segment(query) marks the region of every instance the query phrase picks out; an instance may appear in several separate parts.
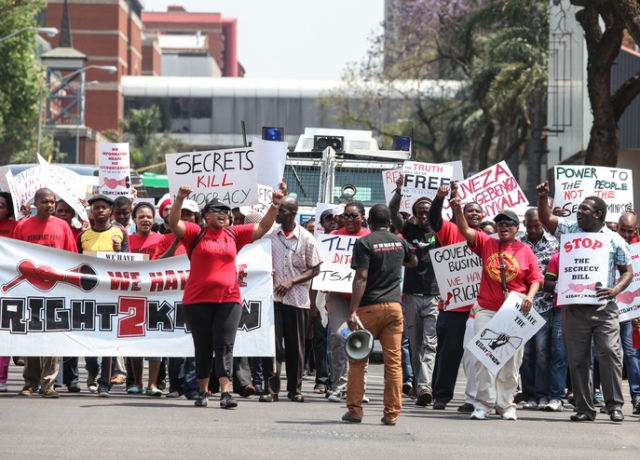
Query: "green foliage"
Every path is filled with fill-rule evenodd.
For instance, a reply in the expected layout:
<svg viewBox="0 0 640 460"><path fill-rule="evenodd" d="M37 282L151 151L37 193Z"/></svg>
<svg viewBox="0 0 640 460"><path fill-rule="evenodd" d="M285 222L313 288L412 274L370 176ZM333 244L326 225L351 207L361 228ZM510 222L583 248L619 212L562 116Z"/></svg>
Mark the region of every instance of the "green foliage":
<svg viewBox="0 0 640 460"><path fill-rule="evenodd" d="M30 162L35 160L35 151L40 83L42 78L42 72L35 58L35 31L26 31L0 42L0 164L6 164L20 157L26 157L31 153ZM0 0L0 38L5 37L23 28L37 26L35 19L36 15L46 4L45 0Z"/></svg>

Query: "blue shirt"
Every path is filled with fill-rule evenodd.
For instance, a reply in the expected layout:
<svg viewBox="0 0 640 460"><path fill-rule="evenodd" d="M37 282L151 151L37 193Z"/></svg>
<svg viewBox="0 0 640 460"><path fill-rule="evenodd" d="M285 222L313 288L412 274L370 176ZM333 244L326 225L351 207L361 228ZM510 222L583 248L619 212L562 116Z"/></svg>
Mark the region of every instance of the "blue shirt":
<svg viewBox="0 0 640 460"><path fill-rule="evenodd" d="M559 243L557 239L549 233L545 231L537 245L528 240L526 233L520 237L520 241L531 248L537 260L540 271L543 275L546 272L547 266L551 257L558 251ZM541 289L539 289L534 298L534 309L539 313L544 313L553 309L553 297L547 296L545 292Z"/></svg>

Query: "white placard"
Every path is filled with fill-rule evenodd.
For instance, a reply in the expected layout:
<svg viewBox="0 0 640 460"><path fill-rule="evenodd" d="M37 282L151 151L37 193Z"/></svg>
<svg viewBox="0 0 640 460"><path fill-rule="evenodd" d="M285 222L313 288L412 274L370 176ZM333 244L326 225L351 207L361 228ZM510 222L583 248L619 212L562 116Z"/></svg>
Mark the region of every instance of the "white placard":
<svg viewBox="0 0 640 460"><path fill-rule="evenodd" d="M254 137L252 141L252 147L255 152L254 156L255 160L256 166L260 172L259 181L266 186L269 190L273 189L277 190L283 177L285 166L288 144L287 142L269 141Z"/></svg>
<svg viewBox="0 0 640 460"><path fill-rule="evenodd" d="M491 219L503 209L512 209L517 206L529 204L526 197L506 163L503 161L490 167L459 183L457 194L463 208L469 202L476 202L482 205L485 219ZM443 208L443 213L449 220L452 216L451 210L447 203Z"/></svg>
<svg viewBox="0 0 640 460"><path fill-rule="evenodd" d="M110 197L129 196L131 183L130 172L129 143L106 143L100 142L98 145L99 169L99 193Z"/></svg>
<svg viewBox="0 0 640 460"><path fill-rule="evenodd" d="M148 261L107 260L45 247L7 238L0 238L0 258L6 262L0 265L0 279L4 281L0 288L0 356L159 356L176 357L193 356L193 343L185 321L182 299L189 274L189 262L186 256ZM243 248L236 260L238 273L242 278L243 311L234 350L234 356L275 356L270 240L261 240Z"/></svg>
<svg viewBox="0 0 640 460"><path fill-rule="evenodd" d="M544 319L532 308L526 316L521 312L521 296L515 293L511 293L495 315L473 339L469 341L465 347L495 376L507 361L513 357L520 348L544 326Z"/></svg>
<svg viewBox="0 0 640 460"><path fill-rule="evenodd" d="M404 183L402 189L402 195L408 198L410 208L417 199L423 197L427 197L433 199L436 195L439 188L443 185L449 185L453 174L453 167L450 165L425 163L409 161L404 161L402 173L404 177Z"/></svg>
<svg viewBox="0 0 640 460"><path fill-rule="evenodd" d="M386 200L386 204L389 204L397 188L396 181L404 171L401 169L397 169L393 170L382 170L382 177ZM404 212L411 213L411 201L410 197L403 195L400 200L400 204L399 211Z"/></svg>
<svg viewBox="0 0 640 460"><path fill-rule="evenodd" d="M619 322L627 321L640 316L640 243L636 243L629 245L633 273L633 277L632 281L625 291L621 293L615 298L619 309ZM616 269L617 277L619 279L619 274Z"/></svg>
<svg viewBox="0 0 640 460"><path fill-rule="evenodd" d="M319 275L313 278L312 289L317 290L348 293L352 293L352 283L355 272L351 267L352 256L354 246L359 237L353 236L325 234L315 235L319 246L320 257L324 261L321 266Z"/></svg>
<svg viewBox="0 0 640 460"><path fill-rule="evenodd" d="M195 201L201 209L208 202L216 198L228 204L231 208L245 206L250 206L259 203L257 167L254 159L256 154L252 148L242 147L225 150L167 154L165 157L167 165L167 174L171 199L174 200L180 186L189 186L195 191L187 198Z"/></svg>
<svg viewBox="0 0 640 460"><path fill-rule="evenodd" d="M607 208L606 222L618 222L621 215L632 209L634 204L633 187L633 171L628 169L589 166L558 165L554 166L555 190L553 206L562 208L562 216L575 221L578 205L588 196L596 196L601 198L605 201Z"/></svg>
<svg viewBox="0 0 640 460"><path fill-rule="evenodd" d="M611 234L597 233L570 233L561 235L559 250L560 254L557 290L558 294L557 305L582 304L598 305L604 302L597 300L595 284L600 282L605 288L608 284L609 254L611 246Z"/></svg>
<svg viewBox="0 0 640 460"><path fill-rule="evenodd" d="M471 305L476 301L482 274L482 260L470 250L466 241L430 250L431 259L441 295L444 310L450 310Z"/></svg>

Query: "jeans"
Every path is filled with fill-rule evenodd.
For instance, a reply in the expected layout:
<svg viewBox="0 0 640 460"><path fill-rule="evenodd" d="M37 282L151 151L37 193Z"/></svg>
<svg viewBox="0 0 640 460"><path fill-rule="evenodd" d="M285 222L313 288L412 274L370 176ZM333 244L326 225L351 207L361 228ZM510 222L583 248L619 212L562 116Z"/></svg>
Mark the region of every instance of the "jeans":
<svg viewBox="0 0 640 460"><path fill-rule="evenodd" d="M632 402L634 406L640 401L640 349L633 348L632 343L632 330L631 321L628 321L620 323L620 336L623 353L623 357L626 367Z"/></svg>
<svg viewBox="0 0 640 460"><path fill-rule="evenodd" d="M435 365L437 345L436 326L439 312L438 307L439 296L418 296L407 293L405 297L406 307L406 322L408 326L409 338L414 376L414 386L417 394L426 389L431 391L434 366Z"/></svg>
<svg viewBox="0 0 640 460"><path fill-rule="evenodd" d="M312 345L316 369L315 385L319 386L323 385L327 391L331 386L329 375L327 349L327 328L322 326L321 321L312 321L312 325L314 334L313 336Z"/></svg>
<svg viewBox="0 0 640 460"><path fill-rule="evenodd" d="M548 381L549 389L548 400L555 399L559 400L565 396L567 370L568 366L566 353L562 333L562 314L560 308L554 308L551 330L551 342L549 358L549 372Z"/></svg>
<svg viewBox="0 0 640 460"><path fill-rule="evenodd" d="M409 342L408 326L406 322L406 303L403 303L403 314L404 318L403 323L403 328L404 326L402 337L401 348L403 383L408 383L412 384L414 379L414 375L411 363L410 349Z"/></svg>
<svg viewBox="0 0 640 460"><path fill-rule="evenodd" d="M533 400L537 402L543 399L546 399L549 392L548 387L549 360L550 342L551 324L553 320L553 310L540 314L544 320L543 327L525 344L523 362L521 368L521 373L523 396L525 401Z"/></svg>

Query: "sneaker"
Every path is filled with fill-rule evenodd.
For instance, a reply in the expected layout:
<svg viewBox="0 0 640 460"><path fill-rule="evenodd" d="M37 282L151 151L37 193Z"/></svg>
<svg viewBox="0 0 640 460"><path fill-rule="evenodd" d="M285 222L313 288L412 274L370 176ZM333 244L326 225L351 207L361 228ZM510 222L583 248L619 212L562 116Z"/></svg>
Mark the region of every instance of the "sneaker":
<svg viewBox="0 0 640 460"><path fill-rule="evenodd" d="M488 414L486 410L480 409L475 409L471 415L470 418L473 420L484 420L486 419Z"/></svg>
<svg viewBox="0 0 640 460"><path fill-rule="evenodd" d="M327 399L332 402L338 402L338 404L341 400L341 393L340 391L336 391L330 393Z"/></svg>
<svg viewBox="0 0 640 460"><path fill-rule="evenodd" d="M194 403L196 407L206 407L208 403L208 393L206 392L199 392L197 398Z"/></svg>
<svg viewBox="0 0 640 460"><path fill-rule="evenodd" d="M631 412L635 415L636 415L640 414L640 399L638 399L636 403L634 405L633 412Z"/></svg>
<svg viewBox="0 0 640 460"><path fill-rule="evenodd" d="M260 395L264 394L264 389L262 384L255 384L254 386L256 395Z"/></svg>
<svg viewBox="0 0 640 460"><path fill-rule="evenodd" d="M442 401L436 401L433 405L433 409L436 410L445 410L446 408L446 403Z"/></svg>
<svg viewBox="0 0 640 460"><path fill-rule="evenodd" d="M165 397L171 399L177 399L181 397L182 396L180 392L178 391L173 391L168 393L167 393Z"/></svg>
<svg viewBox="0 0 640 460"><path fill-rule="evenodd" d="M363 394L362 401L363 404L368 404L370 401L367 395L365 394Z"/></svg>
<svg viewBox="0 0 640 460"><path fill-rule="evenodd" d="M514 403L517 404L518 404L523 401L524 396L522 392L521 391L517 391L514 396Z"/></svg>
<svg viewBox="0 0 640 460"><path fill-rule="evenodd" d="M430 389L426 388L422 390L421 390L416 401L416 405L424 407L430 404L433 400L433 396Z"/></svg>
<svg viewBox="0 0 640 460"><path fill-rule="evenodd" d="M537 408L539 410L545 410L545 408L547 405L549 401L548 400L543 398L539 400Z"/></svg>
<svg viewBox="0 0 640 460"><path fill-rule="evenodd" d="M381 418L381 423L387 426L395 426L396 424L396 422L392 422L388 420L384 417Z"/></svg>
<svg viewBox="0 0 640 460"><path fill-rule="evenodd" d="M42 393L42 397L45 398L49 398L54 399L59 398L59 394L52 388L49 388Z"/></svg>
<svg viewBox="0 0 640 460"><path fill-rule="evenodd" d="M67 389L69 393L77 393L81 392L81 390L80 386L76 383L70 383L72 384L67 384Z"/></svg>
<svg viewBox="0 0 640 460"><path fill-rule="evenodd" d="M279 401L279 396L276 394L264 394L259 396L259 402L265 402L270 403Z"/></svg>
<svg viewBox="0 0 640 460"><path fill-rule="evenodd" d="M229 392L224 392L221 394L220 401L220 407L223 408L228 409L237 407L237 403L236 401Z"/></svg>
<svg viewBox="0 0 640 460"><path fill-rule="evenodd" d="M98 392L98 385L97 376L89 373L87 379L87 386L90 393L94 393Z"/></svg>
<svg viewBox="0 0 640 460"><path fill-rule="evenodd" d="M538 409L538 404L535 400L532 400L524 402L523 407L523 409L531 410L535 410Z"/></svg>
<svg viewBox="0 0 640 460"><path fill-rule="evenodd" d="M361 419L356 419L358 418L353 417L348 413L350 412L346 412L342 417L342 421L346 423L353 424L361 423Z"/></svg>
<svg viewBox="0 0 640 460"><path fill-rule="evenodd" d="M21 396L31 396L38 391L35 388L26 386L19 392L20 397Z"/></svg>
<svg viewBox="0 0 640 460"><path fill-rule="evenodd" d="M472 403L465 403L463 404L457 408L457 411L463 413L469 413L469 414L473 413L474 409L474 407Z"/></svg>
<svg viewBox="0 0 640 460"><path fill-rule="evenodd" d="M109 388L105 386L101 386L98 390L98 395L101 397L105 398L109 398L110 396L110 392Z"/></svg>
<svg viewBox="0 0 640 460"><path fill-rule="evenodd" d="M593 402L595 407L603 407L605 404L604 399L601 392L600 391L596 391L593 397Z"/></svg>
<svg viewBox="0 0 640 460"><path fill-rule="evenodd" d="M409 381L404 383L403 382L402 390L403 394L407 396L409 396L410 392L413 387L411 382Z"/></svg>
<svg viewBox="0 0 640 460"><path fill-rule="evenodd" d="M544 410L547 411L559 411L557 412L563 411L563 405L561 400L556 399L552 399L544 406Z"/></svg>
<svg viewBox="0 0 640 460"><path fill-rule="evenodd" d="M516 421L517 419L516 413L514 409L509 409L502 413L501 416L503 420Z"/></svg>
<svg viewBox="0 0 640 460"><path fill-rule="evenodd" d="M3 393L8 391L6 383L2 382L0 382L0 392L2 392Z"/></svg>

